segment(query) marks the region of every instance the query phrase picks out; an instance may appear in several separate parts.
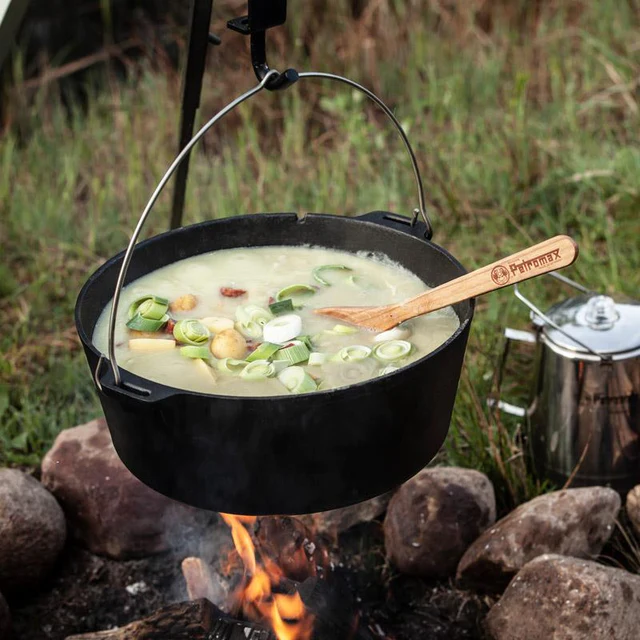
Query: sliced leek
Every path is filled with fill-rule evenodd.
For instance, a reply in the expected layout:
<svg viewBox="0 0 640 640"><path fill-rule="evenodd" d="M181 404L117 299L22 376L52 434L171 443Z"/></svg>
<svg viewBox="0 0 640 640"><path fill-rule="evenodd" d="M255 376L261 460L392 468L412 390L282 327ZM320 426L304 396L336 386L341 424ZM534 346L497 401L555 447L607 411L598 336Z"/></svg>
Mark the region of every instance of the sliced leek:
<svg viewBox="0 0 640 640"><path fill-rule="evenodd" d="M323 365L327 361L328 357L326 353L318 352L310 352L308 359L308 366L319 366Z"/></svg>
<svg viewBox="0 0 640 640"><path fill-rule="evenodd" d="M276 375L280 373L281 371L290 366L292 366L287 361L283 360L273 360L272 363L274 367Z"/></svg>
<svg viewBox="0 0 640 640"><path fill-rule="evenodd" d="M291 313L294 309L293 301L289 298L283 300L275 302L269 305L269 309L273 315L280 315L284 313Z"/></svg>
<svg viewBox="0 0 640 640"><path fill-rule="evenodd" d="M251 322L254 322L262 326L268 323L273 317L271 312L257 305L239 306L236 310L236 319L239 323L243 324Z"/></svg>
<svg viewBox="0 0 640 640"><path fill-rule="evenodd" d="M300 299L304 299L316 293L316 289L312 286L304 284L294 284L280 290L276 295L276 303L287 299L291 299L294 306L300 307Z"/></svg>
<svg viewBox="0 0 640 640"><path fill-rule="evenodd" d="M298 364L308 360L310 352L306 345L300 341L294 341L294 343L290 346L279 349L273 356L274 361L284 361L292 365Z"/></svg>
<svg viewBox="0 0 640 640"><path fill-rule="evenodd" d="M325 331L330 334L337 335L351 335L357 333L360 330L356 327L341 324L337 324L330 330Z"/></svg>
<svg viewBox="0 0 640 640"><path fill-rule="evenodd" d="M314 269L312 273L315 280L321 284L325 286L331 286L332 283L328 280L326 278L325 272L336 271L343 271L350 272L353 270L345 265L324 265Z"/></svg>
<svg viewBox="0 0 640 640"><path fill-rule="evenodd" d="M297 339L305 344L309 350L310 351L312 351L313 347L312 340L310 336L306 335L301 335L297 337Z"/></svg>
<svg viewBox="0 0 640 640"><path fill-rule="evenodd" d="M371 355L372 351L369 347L362 345L352 345L343 348L332 358L337 361L348 362L355 362L364 360Z"/></svg>
<svg viewBox="0 0 640 640"><path fill-rule="evenodd" d="M275 366L267 360L257 360L247 364L245 368L240 373L240 377L246 380L262 380L274 376L276 372Z"/></svg>
<svg viewBox="0 0 640 640"><path fill-rule="evenodd" d="M393 365L387 365L387 366L381 369L378 373L379 376L385 375L399 370L400 368L399 366Z"/></svg>
<svg viewBox="0 0 640 640"><path fill-rule="evenodd" d="M167 299L156 296L149 295L138 299L131 304L128 311L128 321L126 326L130 329L138 331L151 332L155 332L161 330L169 320L168 312L169 302Z"/></svg>
<svg viewBox="0 0 640 640"><path fill-rule="evenodd" d="M159 319L149 319L144 317L139 314L137 314L127 322L126 326L131 330L145 332L157 332L162 330L170 318L168 314L166 314Z"/></svg>
<svg viewBox="0 0 640 640"><path fill-rule="evenodd" d="M158 320L167 313L169 305L169 300L158 296L148 295L138 299L131 304L128 311L128 318L131 319L137 314L139 314L146 318Z"/></svg>
<svg viewBox="0 0 640 640"><path fill-rule="evenodd" d="M212 355L208 346L199 346L189 345L180 348L180 354L186 357L196 359L202 359L206 360L210 359Z"/></svg>
<svg viewBox="0 0 640 640"><path fill-rule="evenodd" d="M236 327L238 331L247 337L257 340L262 338L263 328L273 317L270 311L256 305L239 306L236 310Z"/></svg>
<svg viewBox="0 0 640 640"><path fill-rule="evenodd" d="M280 348L281 350L281 345L267 342L264 342L258 346L246 359L247 362L262 360L269 360Z"/></svg>
<svg viewBox="0 0 640 640"><path fill-rule="evenodd" d="M230 373L239 373L248 365L247 361L230 358L223 358L217 362L217 367L221 372Z"/></svg>
<svg viewBox="0 0 640 640"><path fill-rule="evenodd" d="M240 333L245 337L254 340L261 340L263 337L263 327L256 322L250 321L246 323L236 322L234 326L236 330Z"/></svg>
<svg viewBox="0 0 640 640"><path fill-rule="evenodd" d="M285 343L297 337L302 332L302 321L301 317L295 314L280 316L272 320L265 325L263 329L263 337L266 342L277 343Z"/></svg>
<svg viewBox="0 0 640 640"><path fill-rule="evenodd" d="M407 357L411 352L413 347L410 342L403 340L390 340L392 341L383 342L376 344L373 349L373 355L379 360L383 362L393 362Z"/></svg>
<svg viewBox="0 0 640 640"><path fill-rule="evenodd" d="M135 339L132 339L128 341L129 350L144 351L164 351L174 349L177 343L173 340L150 338L139 338Z"/></svg>
<svg viewBox="0 0 640 640"><path fill-rule="evenodd" d="M293 366L285 369L278 374L278 380L292 393L297 394L311 392L317 390L317 384L309 374L307 374L303 368L299 366Z"/></svg>
<svg viewBox="0 0 640 640"><path fill-rule="evenodd" d="M182 344L198 346L204 345L209 339L210 333L206 326L198 320L189 319L179 320L175 325L173 329L173 335L176 340Z"/></svg>

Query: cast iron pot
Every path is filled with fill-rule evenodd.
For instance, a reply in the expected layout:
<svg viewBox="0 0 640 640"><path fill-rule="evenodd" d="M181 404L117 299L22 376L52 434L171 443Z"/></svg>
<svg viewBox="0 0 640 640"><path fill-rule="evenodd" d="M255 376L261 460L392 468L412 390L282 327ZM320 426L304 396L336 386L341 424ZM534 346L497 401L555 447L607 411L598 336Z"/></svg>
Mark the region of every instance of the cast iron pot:
<svg viewBox="0 0 640 640"><path fill-rule="evenodd" d="M374 212L356 218L311 214L301 219L291 213L249 215L202 223L167 232L134 246L141 224L178 161L192 148L188 145L166 175L143 214L128 249L107 262L90 277L80 293L75 307L76 324L97 388L116 451L130 471L150 487L167 496L200 508L238 514L295 514L315 512L346 506L383 493L412 477L435 456L447 434L474 307L473 300L454 305L460 321L460 328L438 349L399 371L344 388L299 395L271 397L238 397L210 395L171 388L118 368L113 356L110 361L92 345L91 338L101 312L121 286L172 262L211 251L239 247L310 244L347 251L383 252L434 287L466 273L456 258L426 238L431 234L427 224L385 212Z"/></svg>

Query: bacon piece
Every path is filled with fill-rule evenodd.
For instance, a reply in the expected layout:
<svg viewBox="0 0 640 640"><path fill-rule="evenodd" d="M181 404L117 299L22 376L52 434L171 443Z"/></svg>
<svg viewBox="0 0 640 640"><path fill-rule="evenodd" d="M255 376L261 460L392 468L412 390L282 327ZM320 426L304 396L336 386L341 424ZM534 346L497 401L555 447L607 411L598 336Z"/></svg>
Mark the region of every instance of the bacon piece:
<svg viewBox="0 0 640 640"><path fill-rule="evenodd" d="M233 288L229 287L221 287L220 290L221 295L225 297L234 298L239 297L246 294L247 292L246 290Z"/></svg>
<svg viewBox="0 0 640 640"><path fill-rule="evenodd" d="M175 326L176 322L175 320L171 319L169 319L166 324L164 329L165 333L172 334L173 334L173 330Z"/></svg>

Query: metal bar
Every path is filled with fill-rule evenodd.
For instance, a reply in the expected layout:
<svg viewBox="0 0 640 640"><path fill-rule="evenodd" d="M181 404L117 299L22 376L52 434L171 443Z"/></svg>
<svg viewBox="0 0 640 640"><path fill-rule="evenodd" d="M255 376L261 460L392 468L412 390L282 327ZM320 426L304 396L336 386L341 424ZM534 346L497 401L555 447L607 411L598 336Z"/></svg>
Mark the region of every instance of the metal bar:
<svg viewBox="0 0 640 640"><path fill-rule="evenodd" d="M593 355L602 360L609 360L611 356L597 352L585 343L573 336L561 327L545 314L527 298L521 293L517 283L514 286L514 295L547 324L561 333L572 341L586 350Z"/></svg>
<svg viewBox="0 0 640 640"><path fill-rule="evenodd" d="M268 71L262 81L256 86L237 98L227 105L207 122L184 147L172 163L158 184L140 217L127 247L117 281L109 319L108 338L108 357L117 387L121 384L121 377L118 369L115 352L115 324L120 297L134 249L143 226L160 194L171 177L188 158L190 151L209 129L230 111L254 95L266 88L273 79L282 76L277 70L273 69ZM304 77L335 80L361 91L380 107L391 120L402 139L410 157L417 184L419 208L415 216L421 214L427 227L426 238L431 239L431 224L426 212L422 181L414 152L404 130L391 111L380 98L364 87L349 79L331 74L316 72L306 72L299 74L300 79ZM102 364L101 358L94 374L99 387L99 369ZM297 78L298 73L292 70Z"/></svg>
<svg viewBox="0 0 640 640"><path fill-rule="evenodd" d="M572 287L586 294L597 294L594 291L561 274L557 272L550 272L548 275L567 285Z"/></svg>
<svg viewBox="0 0 640 640"><path fill-rule="evenodd" d="M424 189L420 172L415 154L406 134L402 126L389 107L379 98L375 94L365 87L347 78L333 74L321 72L301 72L298 77L302 78L307 77L314 78L334 80L350 86L363 93L372 101L381 108L391 121L404 143L406 149L408 153L415 177L418 199L418 206L413 210L412 225L416 222L418 215L421 216L427 228L426 237L429 241L432 237L433 231L431 222L426 211L426 202L424 194Z"/></svg>
<svg viewBox="0 0 640 640"><path fill-rule="evenodd" d="M191 7L188 53L183 79L179 145L178 152L182 151L192 138L197 110L200 104L202 86L209 41L209 30L212 12L213 0L192 0ZM175 229L182 225L190 158L188 156L178 169L173 195L170 229Z"/></svg>
<svg viewBox="0 0 640 640"><path fill-rule="evenodd" d="M263 90L272 77L279 75L276 70L271 70L260 83L228 104L207 122L200 129L176 157L158 184L140 217L131 237L126 250L116 284L109 320L108 337L108 354L116 386L121 385L121 377L118 369L115 352L115 330L117 313L120 297L135 245L145 222L163 189L173 174L189 156L191 150L210 128L228 113L246 100ZM97 367L101 365L100 360Z"/></svg>

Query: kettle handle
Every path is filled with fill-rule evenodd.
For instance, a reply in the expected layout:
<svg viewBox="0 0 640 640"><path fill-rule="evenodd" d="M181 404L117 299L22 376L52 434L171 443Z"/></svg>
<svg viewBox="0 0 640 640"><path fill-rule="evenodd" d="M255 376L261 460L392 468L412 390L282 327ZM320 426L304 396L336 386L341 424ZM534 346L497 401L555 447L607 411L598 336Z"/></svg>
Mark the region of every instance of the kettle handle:
<svg viewBox="0 0 640 640"><path fill-rule="evenodd" d="M539 317L542 321L558 331L575 343L583 348L602 361L610 360L610 355L599 353L582 341L573 336L561 327L549 317L545 314L525 296L521 293L517 283L514 286L514 295L530 309L532 313ZM576 287L586 292L586 289L567 278L559 278L561 281L570 283L572 286L577 285Z"/></svg>
<svg viewBox="0 0 640 640"><path fill-rule="evenodd" d="M512 342L520 342L532 344L537 344L538 340L536 334L528 331L518 330L507 327L504 331L505 340L501 355L497 373L497 381L498 393L500 393L501 383L505 369L507 359L509 354L510 346ZM504 401L499 398L488 398L486 401L487 406L496 408L510 415L522 418L527 417L530 413L530 409Z"/></svg>

